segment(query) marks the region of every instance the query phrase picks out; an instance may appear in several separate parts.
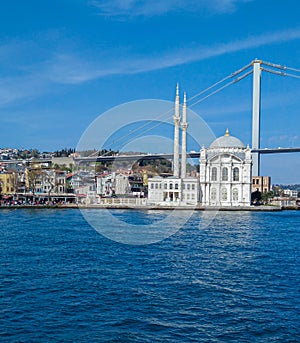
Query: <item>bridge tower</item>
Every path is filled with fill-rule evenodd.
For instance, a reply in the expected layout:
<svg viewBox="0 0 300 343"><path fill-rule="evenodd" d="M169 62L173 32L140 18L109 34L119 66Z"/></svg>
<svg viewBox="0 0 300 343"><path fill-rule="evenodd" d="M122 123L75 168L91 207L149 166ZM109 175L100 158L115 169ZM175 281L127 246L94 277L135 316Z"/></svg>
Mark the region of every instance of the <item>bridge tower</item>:
<svg viewBox="0 0 300 343"><path fill-rule="evenodd" d="M261 97L261 65L262 61L256 59L252 62L253 66L253 86L252 109L252 149L260 149L260 111L261 107L260 103ZM252 155L253 164L252 167L252 176L260 176L260 152L253 152Z"/></svg>

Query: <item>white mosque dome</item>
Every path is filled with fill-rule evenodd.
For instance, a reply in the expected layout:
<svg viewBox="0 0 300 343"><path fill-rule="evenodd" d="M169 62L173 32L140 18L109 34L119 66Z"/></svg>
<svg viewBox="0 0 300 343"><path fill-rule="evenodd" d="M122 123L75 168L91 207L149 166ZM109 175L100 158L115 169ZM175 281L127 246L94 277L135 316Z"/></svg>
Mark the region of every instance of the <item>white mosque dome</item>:
<svg viewBox="0 0 300 343"><path fill-rule="evenodd" d="M227 128L225 135L218 138L214 140L210 146L210 148L245 148L245 146L238 138L229 135L228 129Z"/></svg>

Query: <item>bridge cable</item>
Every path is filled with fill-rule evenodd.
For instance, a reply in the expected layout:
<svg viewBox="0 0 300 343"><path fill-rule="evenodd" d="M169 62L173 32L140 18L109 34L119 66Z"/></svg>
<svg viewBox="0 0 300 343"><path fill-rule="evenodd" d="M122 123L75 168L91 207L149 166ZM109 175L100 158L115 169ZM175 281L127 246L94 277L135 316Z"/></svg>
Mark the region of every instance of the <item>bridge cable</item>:
<svg viewBox="0 0 300 343"><path fill-rule="evenodd" d="M212 89L218 85L248 69L252 65L252 61L251 63L234 72L217 82L198 93L188 99L188 101L194 100L194 99ZM189 107L195 106L197 104L204 101L211 96L217 93L231 85L238 82L254 72L251 70L221 87L202 98L189 105ZM109 146L129 136L154 122L158 119L174 111L172 107L171 109L152 120L148 122L126 134L118 138L117 140L112 142ZM297 72L300 72L299 69L283 66L269 62L262 61L262 64L275 68L283 70L289 70ZM260 68L264 71L275 74L275 75L286 76L292 77L300 79L300 76L284 72L280 72L278 71L265 68ZM143 135L147 132L163 124L160 122L155 125L147 129L140 133L137 137L139 137ZM173 118L170 116L164 120ZM108 152L101 156L105 156Z"/></svg>
<svg viewBox="0 0 300 343"><path fill-rule="evenodd" d="M225 77L221 80L208 87L192 97L187 100L190 101L202 94L217 86L218 84L222 83L228 79L239 74L250 67L252 63L249 63L249 64L245 66ZM149 125L153 122L155 122L160 118L174 111L174 110L173 106L171 109L153 119L154 120L149 121L141 126L122 136L117 140L110 144L114 144L120 140L127 137ZM152 128L155 128L161 124L161 122L159 125L156 125ZM142 133L147 132L150 130L148 129ZM167 118L166 119L172 118L172 116ZM205 99L201 100L202 101Z"/></svg>
<svg viewBox="0 0 300 343"><path fill-rule="evenodd" d="M190 101L194 99L200 95L205 93L211 89L222 83L228 79L233 77L239 74L250 67L252 63L250 63L236 71L225 77L221 80L217 82L198 93L192 97L187 100ZM129 136L136 132L140 130L168 114L174 111L174 110L173 106L171 109L142 125L133 130L114 141L105 148L107 148ZM231 84L238 82L236 80L225 86L202 99L191 105L189 107L193 106L199 102L203 101L210 96L217 93ZM160 123L159 123L149 129L145 130L142 134L151 130L152 129L156 128L158 126L162 124ZM109 150L108 152L100 156L105 156L110 153ZM95 152L90 155L91 156L95 154L100 152ZM172 116L169 117L164 120L166 120L172 118ZM140 133L140 135L138 137L142 135Z"/></svg>
<svg viewBox="0 0 300 343"><path fill-rule="evenodd" d="M226 84L218 89L212 92L206 96L198 100L189 106L190 107L191 107L205 100L209 97L219 92L229 86L240 81L249 75L253 73L252 69L251 71L249 71L243 75ZM139 137L143 135L143 134L159 126L162 123L158 123L158 124L154 126L149 128L141 133L136 137ZM170 117L167 119L171 118L173 117Z"/></svg>
<svg viewBox="0 0 300 343"><path fill-rule="evenodd" d="M202 102L211 96L217 93L231 85L240 81L245 78L249 75L253 73L252 69L251 71L249 71L243 75L235 79L216 90L212 92L206 96L198 100L190 105L188 106L190 107L194 106L199 103Z"/></svg>
<svg viewBox="0 0 300 343"><path fill-rule="evenodd" d="M196 94L188 99L189 102L198 96L199 96L205 93L209 90L215 87L221 83L222 83L230 78L231 78L239 74L247 69L251 66L251 63L249 63L249 64L243 67L227 76L207 88Z"/></svg>
<svg viewBox="0 0 300 343"><path fill-rule="evenodd" d="M276 64L269 62L262 61L262 64L275 68L283 70L288 70L296 72L299 72L300 74L300 69L290 67L286 66L281 66L283 65Z"/></svg>
<svg viewBox="0 0 300 343"><path fill-rule="evenodd" d="M287 76L300 79L300 75L296 75L288 73L276 71L277 70L273 70L265 68L261 68L262 70L276 75L283 76Z"/></svg>

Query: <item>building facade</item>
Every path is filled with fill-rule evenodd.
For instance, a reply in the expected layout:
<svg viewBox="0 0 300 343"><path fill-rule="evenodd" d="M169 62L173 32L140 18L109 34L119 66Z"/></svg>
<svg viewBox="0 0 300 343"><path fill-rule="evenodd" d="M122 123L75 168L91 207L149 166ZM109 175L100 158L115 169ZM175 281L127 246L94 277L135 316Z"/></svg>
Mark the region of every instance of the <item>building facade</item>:
<svg viewBox="0 0 300 343"><path fill-rule="evenodd" d="M252 162L251 151L249 147L245 147L243 143L237 138L229 135L228 129L225 135L216 139L208 149L202 148L200 154L200 184L201 190L200 203L205 206L251 206L251 176Z"/></svg>
<svg viewBox="0 0 300 343"><path fill-rule="evenodd" d="M214 140L208 148L202 147L200 154L200 165L199 178L186 177L186 147L187 131L188 125L186 115L186 97L185 93L182 109L182 117L180 117L179 104L179 90L177 84L176 91L174 117L174 161L173 176L167 178L157 177L148 179L148 204L196 205L221 207L238 206L251 206L251 189L252 181L251 177L252 169L252 156L250 148L245 146L238 138L231 136L227 129L225 135ZM181 169L180 171L179 150L180 142L179 131L181 125L182 136Z"/></svg>
<svg viewBox="0 0 300 343"><path fill-rule="evenodd" d="M253 176L252 179L252 192L254 192L258 191L262 193L266 193L270 192L271 188L271 178L268 176Z"/></svg>
<svg viewBox="0 0 300 343"><path fill-rule="evenodd" d="M0 173L0 195L7 195L14 194L17 190L17 174L13 172L2 172L4 173Z"/></svg>
<svg viewBox="0 0 300 343"><path fill-rule="evenodd" d="M148 179L148 204L169 205L196 206L199 202L199 178L188 177L186 174L186 157L187 153L186 150L187 130L188 126L187 119L186 94L184 92L184 98L182 110L182 118L180 117L179 96L179 88L177 84L176 88L175 109L173 118L174 122L174 152L173 175L165 178L159 176ZM180 126L182 131L181 150L181 167L180 164L179 157L180 139Z"/></svg>
<svg viewBox="0 0 300 343"><path fill-rule="evenodd" d="M169 205L188 205L195 206L199 201L199 180L196 178L185 178L173 177L173 176L164 178L160 176L156 176L156 177L148 179L148 204Z"/></svg>

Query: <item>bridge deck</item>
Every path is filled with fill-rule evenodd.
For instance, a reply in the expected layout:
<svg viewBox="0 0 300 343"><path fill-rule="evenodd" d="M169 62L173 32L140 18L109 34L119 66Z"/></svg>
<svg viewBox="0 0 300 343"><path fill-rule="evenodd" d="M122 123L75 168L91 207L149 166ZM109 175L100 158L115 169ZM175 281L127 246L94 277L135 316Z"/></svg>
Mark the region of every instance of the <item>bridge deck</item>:
<svg viewBox="0 0 300 343"><path fill-rule="evenodd" d="M102 162L123 161L137 161L143 159L143 160L164 159L173 159L173 153L166 153L164 154L146 154L126 155L104 156L85 157L75 158L73 162ZM253 149L252 152L258 152L261 154L268 154L289 153L293 153L300 152L300 148L271 148L257 149ZM30 160L4 160L0 162L11 164L16 164L25 162L30 163ZM188 153L187 156L189 158L200 158L200 152L194 152L192 153ZM46 158L48 159L43 159L35 160L35 162L46 162L51 163L52 159Z"/></svg>
<svg viewBox="0 0 300 343"><path fill-rule="evenodd" d="M122 161L137 161L143 159L143 160L164 159L173 159L173 154L169 154L147 154L127 155L105 156L94 157L76 158L75 161L82 162L80 161L93 162L99 162ZM258 152L261 154L270 154L287 153L291 153L300 152L300 148L267 148L263 149L253 149L252 152ZM200 158L200 152L194 152L192 153L188 153L187 156L189 158Z"/></svg>

